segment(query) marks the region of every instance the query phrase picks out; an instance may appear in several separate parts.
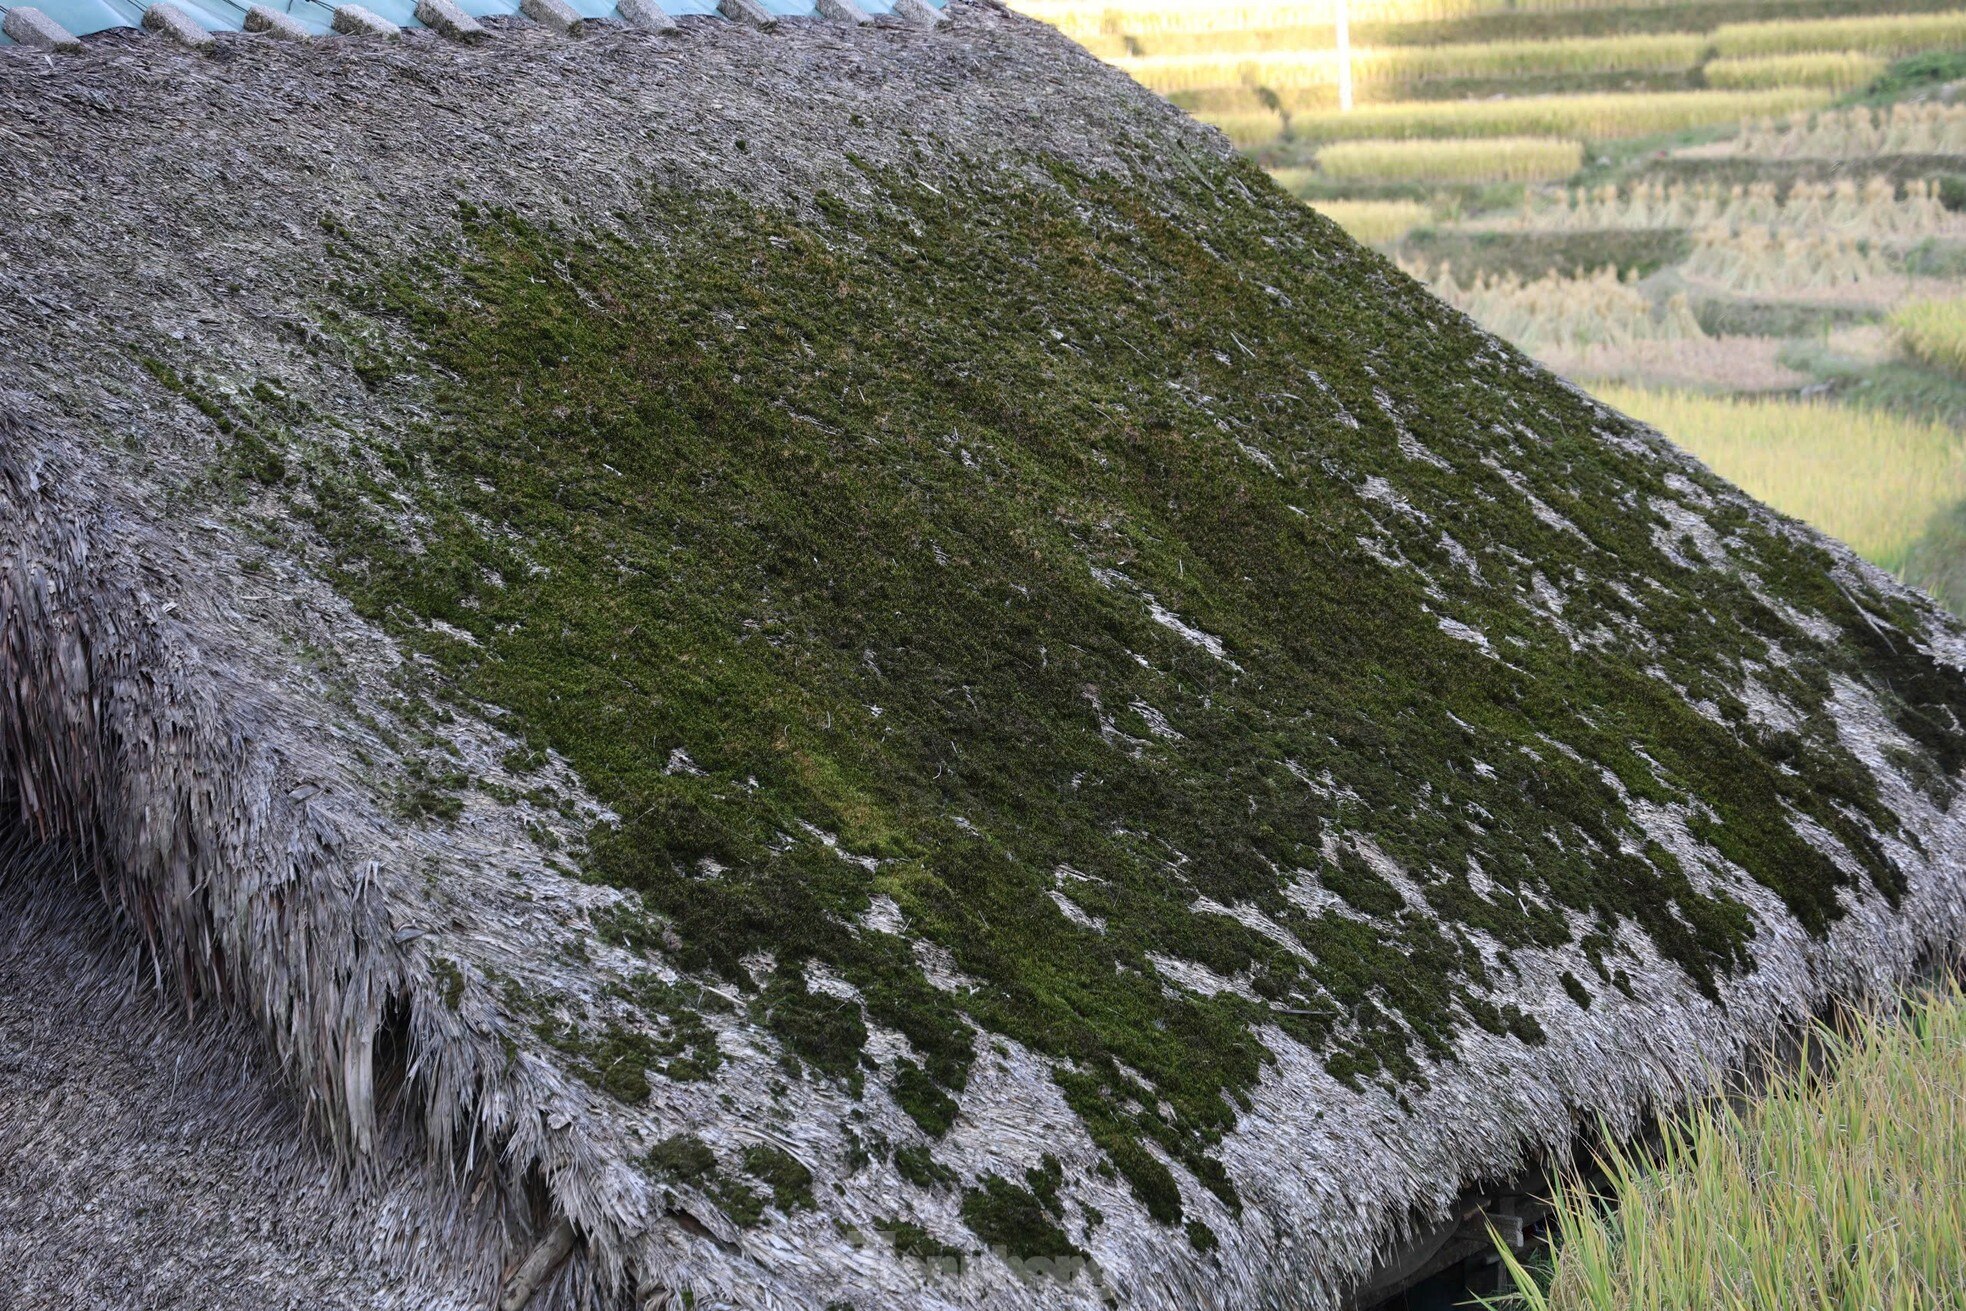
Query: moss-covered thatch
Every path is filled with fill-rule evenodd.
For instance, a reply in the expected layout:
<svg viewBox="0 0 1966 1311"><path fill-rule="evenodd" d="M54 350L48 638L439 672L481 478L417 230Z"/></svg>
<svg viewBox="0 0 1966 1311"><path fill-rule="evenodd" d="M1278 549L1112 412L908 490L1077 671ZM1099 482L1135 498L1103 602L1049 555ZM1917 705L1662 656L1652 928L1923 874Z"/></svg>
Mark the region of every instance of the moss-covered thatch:
<svg viewBox="0 0 1966 1311"><path fill-rule="evenodd" d="M98 126L59 106L193 99L235 123L277 86L354 107L314 121L278 167L222 154L192 193L157 130L117 120L129 136L66 182L0 160L28 206L85 197L79 229L0 234L23 290L0 303L0 330L52 317L44 347L0 364L10 440L0 668L12 688L0 772L10 813L98 856L98 871L158 958L193 993L231 998L261 1025L350 1161L406 1114L471 1205L502 1205L515 1255L572 1232L578 1251L545 1295L701 1305L1323 1306L1411 1226L1431 1223L1463 1185L1561 1148L1581 1116L1629 1123L1832 995L1858 995L1905 973L1961 927L1958 767L1966 756L1957 632L1849 552L1751 503L1653 435L1573 393L1278 192L1216 139L1019 19L960 3L950 30L698 32L555 46L522 31L500 52L319 53L241 47L223 73L123 58L74 64L55 82L0 63L0 106L40 105L30 138L56 178Z"/></svg>

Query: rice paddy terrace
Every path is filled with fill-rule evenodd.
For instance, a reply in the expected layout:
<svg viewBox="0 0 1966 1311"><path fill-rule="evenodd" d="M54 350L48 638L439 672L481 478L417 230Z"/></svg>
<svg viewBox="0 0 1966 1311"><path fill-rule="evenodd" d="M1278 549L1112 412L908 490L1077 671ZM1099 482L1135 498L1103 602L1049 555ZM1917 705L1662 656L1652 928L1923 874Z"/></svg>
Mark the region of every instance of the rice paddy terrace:
<svg viewBox="0 0 1966 1311"><path fill-rule="evenodd" d="M189 42L109 30L0 58L0 1182L0 1300L9 1306L1314 1308L1368 1305L1527 1216L1539 1171L1585 1126L1631 1127L1827 1002L1886 990L1961 937L1966 633L1841 544L1761 506L1648 429L1560 381L1300 203L1216 134L1044 26L983 0L951 0L940 21L633 22L486 17L473 41L432 23L371 41L211 29Z"/></svg>

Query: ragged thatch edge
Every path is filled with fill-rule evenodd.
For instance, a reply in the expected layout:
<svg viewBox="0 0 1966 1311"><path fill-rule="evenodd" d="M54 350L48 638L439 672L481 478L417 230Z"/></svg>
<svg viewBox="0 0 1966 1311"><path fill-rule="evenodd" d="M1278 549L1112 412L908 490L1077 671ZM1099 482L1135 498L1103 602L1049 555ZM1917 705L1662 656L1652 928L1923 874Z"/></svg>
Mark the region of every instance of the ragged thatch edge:
<svg viewBox="0 0 1966 1311"><path fill-rule="evenodd" d="M495 1284L508 1214L472 1200L423 1167L413 1143L384 1141L375 1172L359 1177L337 1167L320 1135L309 1133L255 1031L217 1006L187 1016L180 999L157 989L130 932L70 851L31 841L16 827L0 837L0 1133L0 1302L13 1311L141 1311L162 1307L197 1307L201 1311L264 1311L268 1306L416 1305L424 1311L482 1311L485 1300L458 1286L457 1269L474 1269L478 1286ZM451 1265L434 1286L414 1267L376 1261L376 1251L444 1244ZM228 1260L223 1279L205 1255L216 1248ZM384 1134L403 1139L406 1125L384 1123Z"/></svg>
<svg viewBox="0 0 1966 1311"><path fill-rule="evenodd" d="M563 1076L542 1061L507 1062L492 1035L469 1032L405 923L415 911L401 894L400 841L333 752L289 730L314 717L225 646L224 628L198 612L216 601L182 584L201 570L183 545L91 489L108 484L71 450L56 456L22 417L0 409L0 682L7 696L0 722L0 782L19 802L8 822L35 844L66 849L141 937L156 985L191 1009L218 1005L250 1016L313 1124L348 1171L374 1173L387 1129L376 1122L377 1038L394 1016L405 1025L414 1127L433 1160L463 1187L491 1179L501 1205L525 1215L529 1182L558 1197L601 1253L620 1252L622 1223L637 1209L565 1181L609 1174L577 1126L547 1127L570 1096ZM583 1304L624 1280L619 1259L559 1281L561 1301ZM390 1254L423 1283L442 1284L446 1248L421 1244Z"/></svg>

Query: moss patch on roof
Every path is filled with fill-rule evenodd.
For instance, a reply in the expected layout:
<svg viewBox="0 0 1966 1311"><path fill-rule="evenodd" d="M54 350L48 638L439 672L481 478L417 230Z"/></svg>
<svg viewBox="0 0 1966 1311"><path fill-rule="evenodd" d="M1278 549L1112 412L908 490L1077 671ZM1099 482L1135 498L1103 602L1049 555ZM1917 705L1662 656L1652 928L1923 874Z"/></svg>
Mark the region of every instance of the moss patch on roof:
<svg viewBox="0 0 1966 1311"><path fill-rule="evenodd" d="M1723 507L1726 548L1762 581L1691 565L1699 550L1656 511L1670 468L1594 435L1607 421L1547 376L1532 372L1239 163L1209 161L1177 189L1059 170L1042 186L979 170L962 186L869 171L873 205L819 196L803 218L733 198L654 191L624 237L545 229L498 214L470 214L461 247L384 269L349 246L331 308L356 342L381 323L416 349L362 361L370 385L421 399L429 420L346 454L300 450L282 466L357 605L423 658L442 695L563 756L617 816L580 856L586 876L639 892L647 920L613 928L735 988L804 1076L862 1087L870 1024L900 1031L916 1060L882 1074L931 1133L959 1106L979 1029L1057 1059L1063 1094L1157 1220L1183 1219L1172 1159L1235 1209L1236 1190L1212 1152L1265 1066L1271 1025L1316 1048L1339 1078L1407 1084L1468 1025L1539 1041L1537 1021L1508 1000L1511 949L1579 941L1605 985L1619 981L1620 926L1636 925L1703 990L1750 964L1751 918L1638 826L1635 802L1686 807L1698 837L1773 891L1811 933L1828 928L1852 879L1790 822L1805 815L1894 897L1902 879L1875 838L1896 825L1822 710L1833 671L1865 682L1911 734L1957 765L1959 688L1887 628L1912 616L1831 583L1827 556ZM644 1068L682 1078L716 1064L678 994L663 993L651 1020L674 1037ZM1749 677L1806 713L1795 732L1759 727L1741 697ZM600 1087L637 1092L608 1044L589 1053ZM975 1206L1031 1231L1004 1181ZM276 417L227 401L233 430L262 436ZM1822 615L1849 646L1809 637L1784 608ZM1208 988L1168 972L1170 958L1220 981ZM891 900L903 931L870 915Z"/></svg>

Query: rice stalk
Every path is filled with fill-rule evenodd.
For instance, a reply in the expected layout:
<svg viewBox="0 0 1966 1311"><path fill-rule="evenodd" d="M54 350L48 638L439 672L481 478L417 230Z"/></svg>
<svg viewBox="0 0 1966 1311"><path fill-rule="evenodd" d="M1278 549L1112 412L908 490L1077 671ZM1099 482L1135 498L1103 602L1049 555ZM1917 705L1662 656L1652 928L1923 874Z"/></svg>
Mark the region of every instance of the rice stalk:
<svg viewBox="0 0 1966 1311"><path fill-rule="evenodd" d="M1935 182L1915 179L1900 189L1889 177L1875 176L1863 182L1848 178L1830 182L1797 181L1784 195L1773 182L1737 184L1643 180L1622 188L1611 184L1590 190L1568 189L1531 193L1518 214L1465 225L1473 229L1529 232L1645 231L1762 225L1777 229L1834 233L1853 237L1900 241L1966 236L1966 216L1945 208Z"/></svg>
<svg viewBox="0 0 1966 1311"><path fill-rule="evenodd" d="M1688 71L1698 63L1706 47L1705 38L1690 33L1355 49L1352 55L1353 77L1359 84L1422 83L1432 80L1614 72ZM1161 95L1237 86L1264 87L1279 91L1335 85L1339 74L1336 51L1327 47L1247 53L1203 53L1115 59L1115 64Z"/></svg>
<svg viewBox="0 0 1966 1311"><path fill-rule="evenodd" d="M1204 112L1197 115L1199 119L1223 132L1238 149L1247 150L1257 149L1278 141L1284 133L1284 120L1280 114L1268 110L1251 111Z"/></svg>
<svg viewBox="0 0 1966 1311"><path fill-rule="evenodd" d="M1910 358L1966 379L1966 299L1928 300L1905 304L1892 314L1889 321L1902 351Z"/></svg>
<svg viewBox="0 0 1966 1311"><path fill-rule="evenodd" d="M1966 48L1966 11L1931 14L1887 14L1802 21L1788 19L1766 22L1725 24L1715 29L1711 40L1717 54L1724 57L1780 55L1815 52L1860 52L1878 56L1898 57L1923 51Z"/></svg>
<svg viewBox="0 0 1966 1311"><path fill-rule="evenodd" d="M1075 39L1122 38L1212 37L1230 33L1307 29L1329 31L1336 17L1336 0L1105 0L1096 4L1082 0L1013 0L1012 8L1054 26ZM1352 20L1386 24L1434 23L1508 13L1566 13L1608 10L1674 8L1686 0L1368 0L1352 0Z"/></svg>
<svg viewBox="0 0 1966 1311"><path fill-rule="evenodd" d="M1709 86L1722 89L1753 89L1783 87L1812 87L1844 92L1870 84L1887 68L1887 59L1877 54L1848 51L1719 58L1708 61L1701 70Z"/></svg>
<svg viewBox="0 0 1966 1311"><path fill-rule="evenodd" d="M1415 227L1427 222L1431 216L1431 208L1418 202L1407 200L1341 200L1318 200L1312 207L1336 223L1357 241L1369 245L1386 245L1398 240Z"/></svg>
<svg viewBox="0 0 1966 1311"><path fill-rule="evenodd" d="M1748 1311L1824 1308L1929 1311L1958 1306L1966 1280L1966 999L1955 985L1911 1005L1904 1016L1859 1019L1845 1033L1819 1028L1800 1071L1778 1078L1745 1110L1721 1102L1700 1108L1684 1125L1667 1124L1656 1161L1614 1146L1601 1153L1602 1186L1563 1180L1554 1190L1555 1273L1545 1288L1503 1244L1498 1248L1520 1291L1511 1300L1526 1311L1641 1311L1701 1307Z"/></svg>
<svg viewBox="0 0 1966 1311"><path fill-rule="evenodd" d="M1530 137L1466 141L1442 140L1390 140L1343 141L1324 146L1316 155L1316 167L1323 176L1336 181L1420 181L1469 184L1512 182L1546 182L1574 174L1583 164L1583 148L1580 142Z"/></svg>

